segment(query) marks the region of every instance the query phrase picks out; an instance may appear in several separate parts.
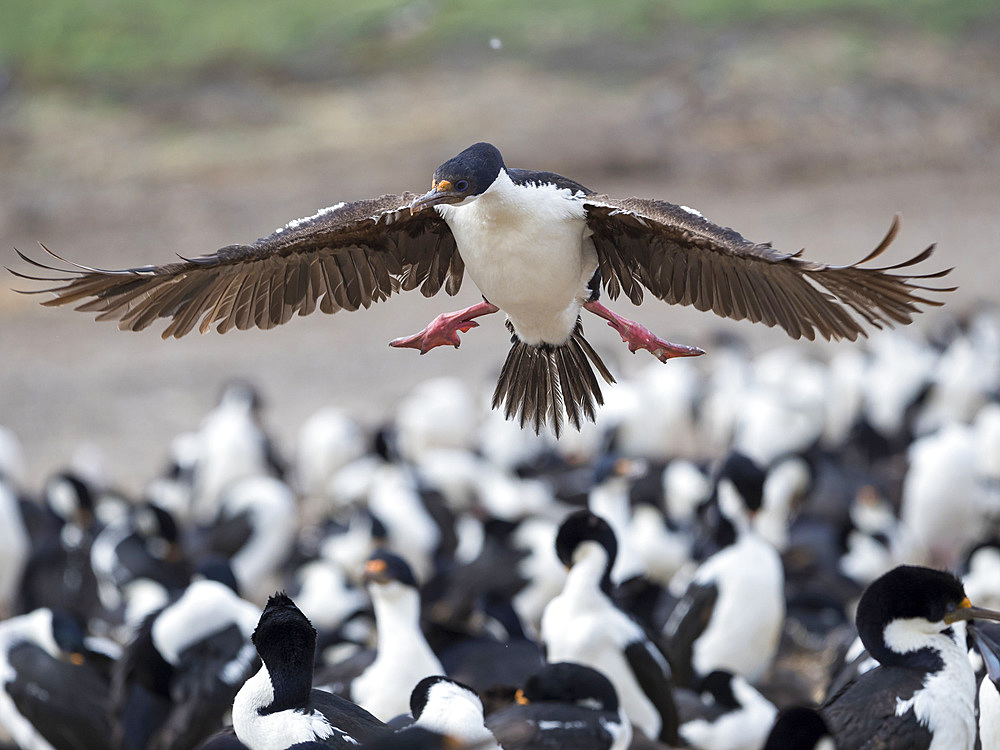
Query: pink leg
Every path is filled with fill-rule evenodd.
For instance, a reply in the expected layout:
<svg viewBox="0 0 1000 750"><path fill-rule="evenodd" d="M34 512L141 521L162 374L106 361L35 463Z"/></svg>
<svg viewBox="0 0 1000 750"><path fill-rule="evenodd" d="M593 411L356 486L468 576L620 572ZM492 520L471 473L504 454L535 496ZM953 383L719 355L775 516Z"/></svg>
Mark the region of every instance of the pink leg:
<svg viewBox="0 0 1000 750"><path fill-rule="evenodd" d="M398 348L411 348L418 349L422 355L435 347L448 344L458 348L460 344L458 332L466 332L479 325L473 318L498 312L499 308L485 300L461 311L439 315L422 331L411 336L398 338L391 341L389 345Z"/></svg>
<svg viewBox="0 0 1000 750"><path fill-rule="evenodd" d="M662 362L675 357L689 357L703 355L705 351L697 347L673 344L655 336L644 326L624 318L611 311L598 301L594 300L584 304L584 308L608 321L608 325L614 329L621 335L623 342L627 343L630 351L634 353L639 349L646 349Z"/></svg>

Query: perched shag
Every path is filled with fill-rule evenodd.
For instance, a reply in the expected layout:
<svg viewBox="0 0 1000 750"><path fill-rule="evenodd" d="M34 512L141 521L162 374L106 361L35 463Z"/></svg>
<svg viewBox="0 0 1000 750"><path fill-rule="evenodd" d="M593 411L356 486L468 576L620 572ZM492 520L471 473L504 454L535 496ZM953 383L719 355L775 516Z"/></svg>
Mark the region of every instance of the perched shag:
<svg viewBox="0 0 1000 750"><path fill-rule="evenodd" d="M234 729L239 740L252 750L282 750L298 742L321 740L330 747L351 748L389 732L385 725L365 710L347 700L323 691L312 689L316 631L290 598L280 593L270 597L251 638L264 665L256 675L248 679L235 698L232 712Z"/></svg>
<svg viewBox="0 0 1000 750"><path fill-rule="evenodd" d="M762 695L742 677L723 670L715 670L697 681L693 691L695 699L688 707L681 700L682 692L678 691L678 708L682 721L680 734L690 747L702 750L750 750L761 747L773 725L777 712L775 706Z"/></svg>
<svg viewBox="0 0 1000 750"><path fill-rule="evenodd" d="M52 608L69 611L84 622L101 611L97 590L97 581L90 561L91 547L100 527L96 514L98 494L92 485L74 472L62 472L47 479L44 490L44 507L38 519L27 520L26 526L32 539L32 548L23 569L17 607L21 612L44 608Z"/></svg>
<svg viewBox="0 0 1000 750"><path fill-rule="evenodd" d="M50 750L74 750L78 748L112 749L112 722L109 710L108 685L104 678L89 662L84 631L74 618L45 608L0 622L0 724L21 748L42 748Z"/></svg>
<svg viewBox="0 0 1000 750"><path fill-rule="evenodd" d="M753 682L761 680L769 669L776 655L785 615L784 575L780 556L772 546L758 536L750 522L762 504L765 473L753 460L733 451L719 470L716 491L705 513L713 518L713 542L722 547L701 563L684 594L675 606L665 627L677 684L685 685L698 676L704 676L715 670L723 670L738 674Z"/></svg>
<svg viewBox="0 0 1000 750"><path fill-rule="evenodd" d="M585 510L570 514L560 527L556 540L556 548L560 561L570 569L562 592L546 606L541 623L541 636L548 660L578 662L599 670L609 678L631 723L650 739L679 745L677 714L672 693L672 670L660 648L649 636L642 626L617 607L610 597L610 575L616 556L617 542L610 527L603 519Z"/></svg>
<svg viewBox="0 0 1000 750"><path fill-rule="evenodd" d="M881 665L858 676L829 696L820 710L840 750L871 748L910 748L917 750L932 748L973 748L977 732L975 712L976 685L974 672L968 657L964 628L957 625L976 619L1000 620L1000 613L972 606L959 580L949 573L916 566L900 566L883 575L867 588L857 606L856 623L863 645Z"/></svg>
<svg viewBox="0 0 1000 750"><path fill-rule="evenodd" d="M256 655L250 636L258 620L259 608L239 597L231 588L216 580L195 580L176 600L145 618L113 669L113 707L119 724L115 744L122 750L146 748L173 750L188 748L220 728L238 690L255 669Z"/></svg>
<svg viewBox="0 0 1000 750"><path fill-rule="evenodd" d="M632 741L632 727L620 708L616 691L607 677L595 669L574 662L558 662L546 665L528 679L523 688L517 691L515 704L489 715L487 724L506 750L527 750L538 748L553 750L626 750Z"/></svg>
<svg viewBox="0 0 1000 750"><path fill-rule="evenodd" d="M408 564L402 558L380 549L366 562L364 577L374 608L377 633L377 653L374 660L350 685L350 698L385 722L409 710L412 689L424 677L443 674L443 668L428 644L420 626L420 595L417 582Z"/></svg>
<svg viewBox="0 0 1000 750"><path fill-rule="evenodd" d="M813 708L802 706L793 706L783 710L779 713L763 747L763 750L836 750L833 739L822 716Z"/></svg>
<svg viewBox="0 0 1000 750"><path fill-rule="evenodd" d="M73 264L67 271L18 254L31 265L65 274L54 278L12 271L16 276L55 283L40 291L57 295L45 305L73 304L130 331L144 329L161 317L170 320L162 335L180 337L194 329L269 328L315 311L357 310L402 291L419 288L425 296L458 292L466 271L485 299L457 313L441 315L419 334L394 340L390 345L427 351L442 344L459 345L459 334L477 326L479 317L503 310L514 341L494 393L493 404L538 431L547 421L558 435L564 414L572 425L594 418L597 405L603 402L597 374L610 384L614 378L582 333L582 308L607 321L633 352L645 348L659 359L702 354L701 348L671 344L605 307L599 300L602 285L611 300L623 293L637 305L647 291L668 303L694 306L726 317L782 326L793 338L855 339L869 328L909 323L921 305L941 305L923 292L945 291L924 284L949 272L916 274L910 269L930 256L933 246L906 260L883 267L860 267L883 253L898 232L897 218L876 248L858 263L841 267L818 263L749 241L736 232L709 222L695 209L656 200L602 196L556 173L506 167L499 151L489 143L475 143L434 171L431 190L423 195L407 193L338 204L293 221L249 245L229 245L212 254L170 264L109 271Z"/></svg>
<svg viewBox="0 0 1000 750"><path fill-rule="evenodd" d="M414 720L413 727L435 733L447 739L445 746L454 746L484 750L501 750L495 737L485 725L484 708L481 698L472 688L443 676L430 676L420 681L413 689L410 700L410 712ZM410 731L407 727L402 733Z"/></svg>

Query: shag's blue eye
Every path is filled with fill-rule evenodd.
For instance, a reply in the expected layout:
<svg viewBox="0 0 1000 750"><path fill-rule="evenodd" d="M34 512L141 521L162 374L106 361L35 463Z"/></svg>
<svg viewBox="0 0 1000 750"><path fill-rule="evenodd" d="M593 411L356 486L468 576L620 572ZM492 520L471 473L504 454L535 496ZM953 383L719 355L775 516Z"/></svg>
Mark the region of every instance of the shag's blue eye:
<svg viewBox="0 0 1000 750"><path fill-rule="evenodd" d="M468 180L460 180L455 183L455 189L460 192L465 191L469 186Z"/></svg>

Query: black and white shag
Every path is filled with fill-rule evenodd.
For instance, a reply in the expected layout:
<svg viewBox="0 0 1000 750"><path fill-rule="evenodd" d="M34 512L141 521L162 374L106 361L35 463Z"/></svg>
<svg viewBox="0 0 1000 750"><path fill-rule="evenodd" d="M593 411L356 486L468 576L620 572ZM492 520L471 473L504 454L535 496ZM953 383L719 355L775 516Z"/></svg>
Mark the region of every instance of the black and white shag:
<svg viewBox="0 0 1000 750"><path fill-rule="evenodd" d="M485 300L461 312L442 315L419 334L392 343L425 351L443 344L459 346L459 334L477 326L476 317L503 310L514 341L494 393L493 404L538 431L547 421L558 434L564 418L576 427L603 402L597 375L612 383L611 373L582 334L581 309L595 313L619 333L632 351L646 349L659 359L702 354L699 348L671 344L606 308L597 300L602 286L612 300L623 294L638 305L646 291L671 304L690 305L725 317L781 326L792 338L856 339L866 328L908 324L921 305L942 304L926 296L926 280L943 277L948 271L917 274L911 269L930 256L933 246L902 262L877 267L863 266L883 253L898 232L898 218L878 246L858 263L836 267L746 240L735 231L709 222L695 209L651 199L608 197L555 173L506 167L499 151L489 143L476 143L438 167L426 195L409 193L335 204L309 217L293 221L250 244L229 245L211 254L166 264L107 271L71 263L64 269L18 254L35 267L64 274L51 277L12 271L17 276L51 283L38 291L56 294L46 305L73 304L127 330L142 330L161 318L170 321L161 335L179 337L193 330L268 329L318 309L326 313L365 308L398 292L419 288L425 296L457 293L467 272Z"/></svg>

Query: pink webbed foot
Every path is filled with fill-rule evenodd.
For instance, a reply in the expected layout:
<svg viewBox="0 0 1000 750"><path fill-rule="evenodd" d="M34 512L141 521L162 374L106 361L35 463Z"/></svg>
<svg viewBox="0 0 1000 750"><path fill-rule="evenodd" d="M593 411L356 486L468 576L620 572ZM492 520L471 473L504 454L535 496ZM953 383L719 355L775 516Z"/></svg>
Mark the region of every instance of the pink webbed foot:
<svg viewBox="0 0 1000 750"><path fill-rule="evenodd" d="M701 348L692 346L673 344L657 337L645 327L633 321L627 319L611 311L597 300L584 303L585 308L607 321L609 326L616 330L633 353L640 349L649 350L660 362L665 362L669 359L677 357L688 357L699 356L705 353Z"/></svg>
<svg viewBox="0 0 1000 750"><path fill-rule="evenodd" d="M391 341L389 345L396 348L409 348L418 349L422 355L438 346L451 345L458 349L460 345L459 332L464 333L479 325L473 318L497 312L499 308L484 300L484 301L463 310L439 315L422 331L411 336L397 338Z"/></svg>

